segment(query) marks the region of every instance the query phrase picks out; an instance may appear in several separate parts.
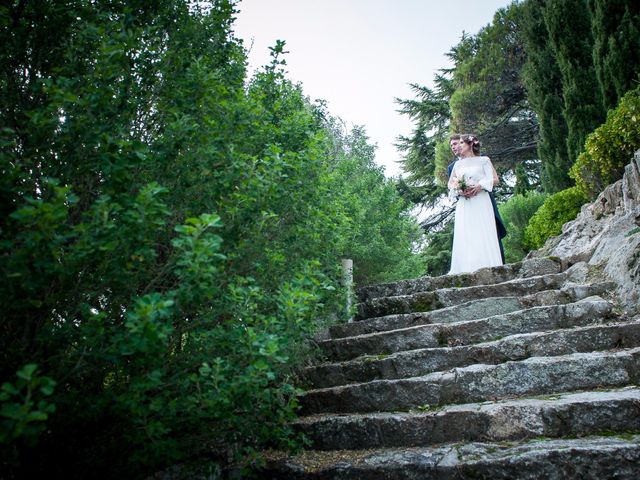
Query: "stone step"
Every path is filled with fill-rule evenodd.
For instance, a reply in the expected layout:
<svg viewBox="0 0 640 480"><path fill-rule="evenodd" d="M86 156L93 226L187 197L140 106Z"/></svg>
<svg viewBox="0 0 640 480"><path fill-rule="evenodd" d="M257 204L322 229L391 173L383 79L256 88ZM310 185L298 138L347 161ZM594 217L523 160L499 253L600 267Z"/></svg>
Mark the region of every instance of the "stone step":
<svg viewBox="0 0 640 480"><path fill-rule="evenodd" d="M525 278L520 278L496 284L480 285L458 288L447 288L426 292L421 292L409 295L374 298L364 303L358 304L358 319L362 319L393 314L403 314L419 312L426 312L461 304L473 300L495 297L517 297L524 296L547 290L558 290L571 280L571 270L559 273Z"/></svg>
<svg viewBox="0 0 640 480"><path fill-rule="evenodd" d="M380 379L395 379L422 376L435 372L479 363L491 365L533 357L558 356L567 354L609 350L622 347L629 348L640 346L640 321L633 322L580 327L544 332L537 332L511 335L497 340L483 343L450 347L426 348L401 352L385 357L362 357L352 361L328 364L307 368L304 373L307 384L316 389L356 383L362 383ZM593 321L585 317L586 322Z"/></svg>
<svg viewBox="0 0 640 480"><path fill-rule="evenodd" d="M590 296L607 294L612 288L610 281L583 285L577 284L569 284L558 290L547 290L524 296L514 296L492 297L469 301L456 305L432 311L406 314L397 314L366 319L334 326L329 329L329 337L334 338L347 337L434 323L448 323L481 318L508 313L526 308L535 306L563 304L580 300Z"/></svg>
<svg viewBox="0 0 640 480"><path fill-rule="evenodd" d="M318 344L324 355L331 361L342 361L352 359L365 354L374 355L386 355L400 351L451 345L463 345L491 340L509 335L564 328L598 322L611 311L613 305L599 297L591 297L577 302L568 304L529 308L505 314L453 323L436 323L382 332L322 341ZM369 363L372 358L363 359ZM432 320L441 319L432 316Z"/></svg>
<svg viewBox="0 0 640 480"><path fill-rule="evenodd" d="M640 347L610 352L575 353L553 357L533 357L518 361L511 361L495 365L478 364L417 377L374 381L307 391L300 396L301 411L303 415L319 413L343 413L408 410L415 407L496 400L512 397L538 395L561 392L591 389L601 387L620 387L635 383L640 379Z"/></svg>
<svg viewBox="0 0 640 480"><path fill-rule="evenodd" d="M520 277L523 278L558 273L563 270L562 262L557 258L546 257L526 260L517 263L504 265L499 267L484 268L472 273L467 273L434 277L425 276L420 278L380 284L358 288L358 297L361 302L380 297L408 295L445 288L462 287L500 283Z"/></svg>
<svg viewBox="0 0 640 480"><path fill-rule="evenodd" d="M302 418L294 425L295 431L302 432L311 443L310 448L320 450L362 449L427 446L447 443L477 441L510 441L546 437L553 438L591 435L602 431L623 432L631 430L640 432L640 387L604 391L573 393L553 396L484 403L457 405L425 412L311 416Z"/></svg>
<svg viewBox="0 0 640 480"><path fill-rule="evenodd" d="M455 480L468 479L515 480L600 480L604 479L637 480L640 461L640 435L630 433L617 436L596 436L573 439L542 439L524 442L450 444L437 447L427 447L354 451L307 451L293 458L272 453L261 477L276 480Z"/></svg>

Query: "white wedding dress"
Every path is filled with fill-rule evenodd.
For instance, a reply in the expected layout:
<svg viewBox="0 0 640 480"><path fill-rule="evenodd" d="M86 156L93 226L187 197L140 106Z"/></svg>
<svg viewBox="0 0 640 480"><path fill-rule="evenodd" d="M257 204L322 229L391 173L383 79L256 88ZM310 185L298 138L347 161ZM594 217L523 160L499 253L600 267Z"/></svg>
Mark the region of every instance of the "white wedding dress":
<svg viewBox="0 0 640 480"><path fill-rule="evenodd" d="M482 185L483 190L475 196L470 198L459 196L456 205L452 256L450 274L472 272L480 268L503 265L497 236L496 225L492 204L488 193L493 187L493 168L489 158L485 156L478 157L468 157L460 159L455 163L449 182L450 197L454 198L458 195L457 184L463 177L468 186L476 184Z"/></svg>

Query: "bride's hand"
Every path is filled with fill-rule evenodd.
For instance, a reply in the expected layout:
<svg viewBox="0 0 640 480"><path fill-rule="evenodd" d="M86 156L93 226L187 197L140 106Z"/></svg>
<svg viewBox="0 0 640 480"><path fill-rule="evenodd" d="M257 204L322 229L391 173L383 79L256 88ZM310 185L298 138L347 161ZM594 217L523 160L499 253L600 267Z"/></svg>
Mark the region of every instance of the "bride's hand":
<svg viewBox="0 0 640 480"><path fill-rule="evenodd" d="M479 185L475 185L471 187L470 187L463 192L463 194L466 198L470 198L475 196L476 195L481 191L482 191L482 187Z"/></svg>

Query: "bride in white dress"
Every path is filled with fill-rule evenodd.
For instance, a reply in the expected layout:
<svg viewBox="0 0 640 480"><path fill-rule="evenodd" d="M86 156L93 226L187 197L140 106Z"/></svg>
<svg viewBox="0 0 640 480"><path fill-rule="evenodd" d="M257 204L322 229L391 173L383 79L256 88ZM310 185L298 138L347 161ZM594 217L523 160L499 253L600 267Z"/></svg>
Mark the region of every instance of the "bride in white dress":
<svg viewBox="0 0 640 480"><path fill-rule="evenodd" d="M485 156L479 156L480 143L474 135L462 135L459 144L459 159L454 165L448 184L450 198L458 198L456 206L451 267L449 274L472 272L480 268L503 265L499 247L493 208L488 192L492 190L496 178L494 169L489 158Z"/></svg>

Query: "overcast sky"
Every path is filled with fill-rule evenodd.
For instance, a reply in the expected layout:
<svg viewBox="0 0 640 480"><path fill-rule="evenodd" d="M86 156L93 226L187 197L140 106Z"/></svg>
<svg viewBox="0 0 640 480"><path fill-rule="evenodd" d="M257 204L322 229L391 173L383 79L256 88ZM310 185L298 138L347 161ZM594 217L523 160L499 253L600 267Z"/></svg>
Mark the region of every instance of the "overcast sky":
<svg viewBox="0 0 640 480"><path fill-rule="evenodd" d="M269 63L269 48L278 40L285 40L288 78L303 85L303 92L312 99L324 99L327 103L330 114L340 117L349 126L363 124L372 143L377 145L376 162L385 167L386 176L401 175L400 154L393 145L399 135L408 135L413 127L408 119L398 113L395 98L413 98L409 83L431 86L435 73L441 68L450 66L445 55L460 39L463 31L474 35L491 21L496 10L511 4L510 0L249 0L241 0L235 28L236 36L244 40L245 48L251 48L249 57L250 71Z"/></svg>

